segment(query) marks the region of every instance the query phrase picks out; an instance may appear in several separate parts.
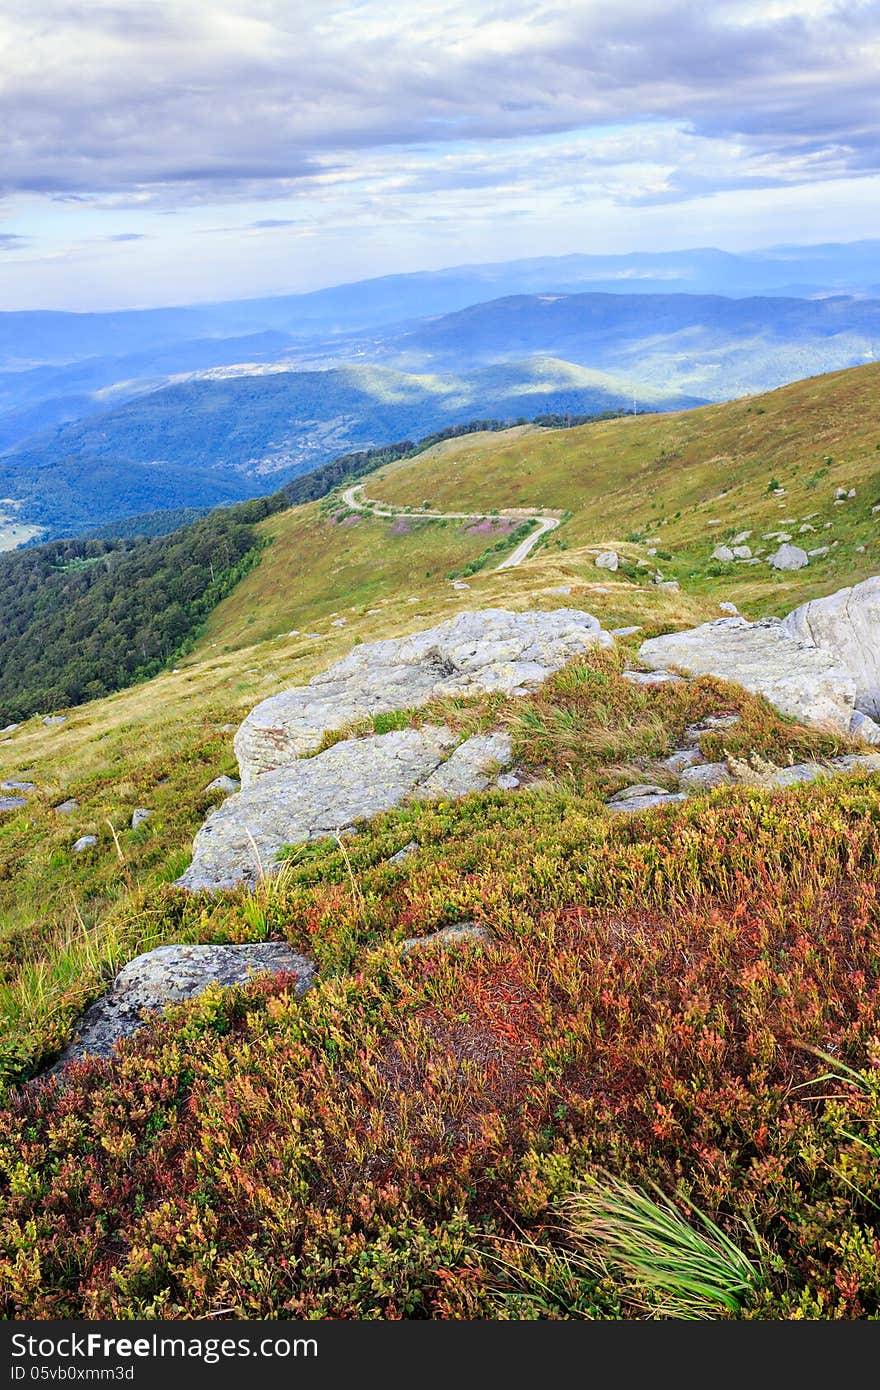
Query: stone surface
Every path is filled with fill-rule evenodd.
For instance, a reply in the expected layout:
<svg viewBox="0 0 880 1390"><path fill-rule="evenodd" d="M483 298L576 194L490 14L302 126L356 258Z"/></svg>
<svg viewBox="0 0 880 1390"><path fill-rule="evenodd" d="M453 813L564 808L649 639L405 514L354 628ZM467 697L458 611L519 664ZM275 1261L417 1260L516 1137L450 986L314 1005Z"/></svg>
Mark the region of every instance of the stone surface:
<svg viewBox="0 0 880 1390"><path fill-rule="evenodd" d="M69 815L74 814L79 808L79 804L75 799L70 798L55 806L54 810L60 814Z"/></svg>
<svg viewBox="0 0 880 1390"><path fill-rule="evenodd" d="M809 565L809 556L802 548L791 544L785 543L780 546L776 552L769 557L768 563L775 569L781 571L793 571L798 570Z"/></svg>
<svg viewBox="0 0 880 1390"><path fill-rule="evenodd" d="M72 847L73 852L78 853L82 853L87 849L98 845L98 838L94 835L84 835L75 842Z"/></svg>
<svg viewBox="0 0 880 1390"><path fill-rule="evenodd" d="M806 724L848 732L853 712L856 681L831 653L790 635L776 618L750 623L742 617L727 617L684 631L646 640L638 651L641 662L652 669L679 668L693 675L709 675L738 684L750 691L765 696L780 712Z"/></svg>
<svg viewBox="0 0 880 1390"><path fill-rule="evenodd" d="M646 672L626 670L621 673L622 678L633 684L653 686L668 683L683 682L683 677L665 670L650 671Z"/></svg>
<svg viewBox="0 0 880 1390"><path fill-rule="evenodd" d="M446 948L458 946L491 944L492 936L488 928L471 921L467 921L450 925L423 937L405 939L400 945L400 953L404 958L414 953L437 947Z"/></svg>
<svg viewBox="0 0 880 1390"><path fill-rule="evenodd" d="M421 706L433 698L494 692L516 696L538 688L549 675L594 645L612 646L613 641L594 617L581 611L563 608L550 612L513 613L502 609L463 613L440 625L407 637L357 645L349 655L304 686L277 694L262 702L245 720L234 739L244 787L262 774L288 765L318 747L327 732L343 728L353 721L381 713Z"/></svg>
<svg viewBox="0 0 880 1390"><path fill-rule="evenodd" d="M683 789L691 793L711 790L715 787L730 784L735 780L728 768L726 763L708 763L683 769L680 774L680 784Z"/></svg>
<svg viewBox="0 0 880 1390"><path fill-rule="evenodd" d="M497 778L495 785L500 790L509 791L518 789L521 784L521 778L513 771L500 774Z"/></svg>
<svg viewBox="0 0 880 1390"><path fill-rule="evenodd" d="M398 851L389 858L387 862L391 865L398 866L410 858L419 848L418 842L414 841L410 841Z"/></svg>
<svg viewBox="0 0 880 1390"><path fill-rule="evenodd" d="M813 600L794 610L782 622L783 631L794 638L811 643L832 655L854 678L856 683L855 704L857 709L875 719L880 719L880 577L875 576L850 588L845 588L824 598Z"/></svg>
<svg viewBox="0 0 880 1390"><path fill-rule="evenodd" d="M609 570L613 572L617 570L619 565L619 557L616 551L609 550L599 553L595 560L596 567Z"/></svg>
<svg viewBox="0 0 880 1390"><path fill-rule="evenodd" d="M27 805L27 802L25 798L13 796L0 797L0 814L17 810Z"/></svg>
<svg viewBox="0 0 880 1390"><path fill-rule="evenodd" d="M11 734L17 730L20 726L20 723L13 722L4 727L0 732L0 735L6 735Z"/></svg>
<svg viewBox="0 0 880 1390"><path fill-rule="evenodd" d="M513 756L511 739L506 733L476 735L465 741L421 783L418 789L418 799L463 797L473 791L487 789L495 779L494 774L511 763Z"/></svg>
<svg viewBox="0 0 880 1390"><path fill-rule="evenodd" d="M635 634L642 630L641 624L632 626L622 627L612 630L610 635L615 638L624 638Z"/></svg>
<svg viewBox="0 0 880 1390"><path fill-rule="evenodd" d="M684 769L694 767L702 762L701 754L693 747L676 751L668 757L662 760L662 766L676 775L680 774Z"/></svg>
<svg viewBox="0 0 880 1390"><path fill-rule="evenodd" d="M606 802L606 808L612 812L636 812L667 804L673 804L686 800L686 794L673 792L665 788L650 784L635 784L620 791Z"/></svg>
<svg viewBox="0 0 880 1390"><path fill-rule="evenodd" d="M711 556L712 559L724 563L728 563L734 561L734 551L726 545L723 544L716 547Z"/></svg>
<svg viewBox="0 0 880 1390"><path fill-rule="evenodd" d="M166 945L139 956L121 970L111 990L87 1009L80 1021L73 1040L64 1050L52 1071L58 1071L68 1063L88 1055L108 1057L117 1041L134 1033L144 1023L144 1012L154 1012L197 995L212 983L227 986L241 984L264 972L289 973L297 977L296 993L300 996L314 982L315 970L311 962L285 944L260 943L240 945Z"/></svg>
<svg viewBox="0 0 880 1390"><path fill-rule="evenodd" d="M738 615L738 610L735 604L729 601L721 601L718 606L720 611L728 615Z"/></svg>
<svg viewBox="0 0 880 1390"><path fill-rule="evenodd" d="M278 851L285 846L336 834L354 823L389 810L407 800L459 796L489 787L503 759L510 760L510 744L506 736L478 735L456 747L457 737L447 728L430 726L339 742L318 755L262 775L215 810L195 836L193 863L177 884L190 890L225 888L256 879L276 865Z"/></svg>
<svg viewBox="0 0 880 1390"><path fill-rule="evenodd" d="M43 724L48 727L58 726L66 722L66 716L60 715L55 715L53 716L47 716L43 718Z"/></svg>
<svg viewBox="0 0 880 1390"><path fill-rule="evenodd" d="M875 722L871 717L856 709L849 729L852 736L870 744L880 745L880 723Z"/></svg>
<svg viewBox="0 0 880 1390"><path fill-rule="evenodd" d="M153 811L147 808L136 808L133 812L131 822L131 828L136 829L142 824L152 817Z"/></svg>
<svg viewBox="0 0 880 1390"><path fill-rule="evenodd" d="M239 780L224 774L211 781L204 789L206 792L219 791L228 794L232 794L240 790L240 784Z"/></svg>
<svg viewBox="0 0 880 1390"><path fill-rule="evenodd" d="M0 791L5 791L29 793L36 790L36 784L30 781L10 779L0 782Z"/></svg>

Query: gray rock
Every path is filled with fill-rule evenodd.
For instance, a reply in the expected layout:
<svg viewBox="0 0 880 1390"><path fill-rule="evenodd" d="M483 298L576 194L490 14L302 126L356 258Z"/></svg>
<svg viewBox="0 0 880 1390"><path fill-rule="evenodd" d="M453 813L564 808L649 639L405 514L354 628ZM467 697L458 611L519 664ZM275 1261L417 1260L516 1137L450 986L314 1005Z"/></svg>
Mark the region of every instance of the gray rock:
<svg viewBox="0 0 880 1390"><path fill-rule="evenodd" d="M53 716L47 716L43 718L43 724L48 727L58 726L66 722L67 717L62 715L55 715Z"/></svg>
<svg viewBox="0 0 880 1390"><path fill-rule="evenodd" d="M613 638L624 638L635 634L642 630L641 625L635 625L613 629L610 634Z"/></svg>
<svg viewBox="0 0 880 1390"><path fill-rule="evenodd" d="M23 792L29 793L36 790L36 784L30 781L10 779L0 782L0 790L4 791Z"/></svg>
<svg viewBox="0 0 880 1390"><path fill-rule="evenodd" d="M678 581L657 579L655 582L657 588L662 592L680 592L680 584Z"/></svg>
<svg viewBox="0 0 880 1390"><path fill-rule="evenodd" d="M880 773L880 753L875 754L853 754L831 759L823 763L812 761L780 769L768 779L762 778L762 784L776 788L780 788L807 783L820 779L852 773L875 774Z"/></svg>
<svg viewBox="0 0 880 1390"><path fill-rule="evenodd" d="M858 710L854 712L850 728L850 735L870 744L880 745L880 724Z"/></svg>
<svg viewBox="0 0 880 1390"><path fill-rule="evenodd" d="M296 993L301 996L315 980L315 970L311 962L285 944L260 943L239 945L169 945L160 947L136 958L121 970L111 990L88 1008L80 1020L73 1040L64 1050L52 1071L58 1071L70 1062L89 1055L108 1057L117 1041L135 1033L145 1023L144 1015L184 1001L200 993L211 984L226 986L241 984L260 973L289 973L297 977Z"/></svg>
<svg viewBox="0 0 880 1390"><path fill-rule="evenodd" d="M457 737L448 728L428 727L342 741L315 756L262 775L239 793L228 798L211 815L195 837L193 862L177 885L190 890L226 888L273 870L281 847L338 834L340 829L391 809L405 801L457 796L488 787L503 758L510 759L510 744L505 735L478 735L456 748Z"/></svg>
<svg viewBox="0 0 880 1390"><path fill-rule="evenodd" d="M614 572L619 568L619 557L616 551L610 550L599 553L595 560L596 567Z"/></svg>
<svg viewBox="0 0 880 1390"><path fill-rule="evenodd" d="M684 769L680 775L680 786L691 794L710 790L718 786L731 784L734 779L725 763L710 763L701 765L697 765Z"/></svg>
<svg viewBox="0 0 880 1390"><path fill-rule="evenodd" d="M808 555L812 558L822 557L829 553L830 547L828 546L820 546L822 547L817 547L808 551Z"/></svg>
<svg viewBox="0 0 880 1390"><path fill-rule="evenodd" d="M496 780L495 785L499 790L510 791L518 789L521 784L521 778L514 772L507 772L499 775Z"/></svg>
<svg viewBox="0 0 880 1390"><path fill-rule="evenodd" d="M98 845L98 838L94 835L84 835L73 844L72 849L74 853L81 853L90 848Z"/></svg>
<svg viewBox="0 0 880 1390"><path fill-rule="evenodd" d="M782 544L774 554L769 557L768 563L775 569L779 571L795 571L809 565L809 556L802 548L791 544Z"/></svg>
<svg viewBox="0 0 880 1390"><path fill-rule="evenodd" d="M643 672L631 670L626 670L621 673L622 678L633 684L652 686L670 683L680 683L684 680L681 676L665 670Z"/></svg>
<svg viewBox="0 0 880 1390"><path fill-rule="evenodd" d="M0 736L11 734L21 727L20 723L10 723L1 730L0 731Z"/></svg>
<svg viewBox="0 0 880 1390"><path fill-rule="evenodd" d="M785 633L801 641L811 643L837 660L855 679L855 707L873 719L880 719L880 577L875 576L850 588L846 588L824 598L815 599L796 609L783 620L782 628Z"/></svg>
<svg viewBox="0 0 880 1390"><path fill-rule="evenodd" d="M444 798L459 798L477 790L486 790L494 779L492 774L511 763L513 756L511 739L505 732L474 736L464 742L421 783L418 792L418 799Z"/></svg>
<svg viewBox="0 0 880 1390"><path fill-rule="evenodd" d="M741 721L741 716L737 714L708 716L701 721L685 728L684 736L691 745L699 742L703 734L721 729L725 729L733 727Z"/></svg>
<svg viewBox="0 0 880 1390"><path fill-rule="evenodd" d="M0 797L0 814L15 811L27 805L27 800L21 797L7 796L5 797Z"/></svg>
<svg viewBox="0 0 880 1390"><path fill-rule="evenodd" d="M152 817L153 813L152 809L142 808L136 808L132 814L131 825L131 829L136 829L142 824Z"/></svg>
<svg viewBox="0 0 880 1390"><path fill-rule="evenodd" d="M410 841L386 861L391 865L397 866L407 861L419 848L418 842L414 841Z"/></svg>
<svg viewBox="0 0 880 1390"><path fill-rule="evenodd" d="M74 814L79 808L79 804L75 799L71 798L55 806L53 809L60 814L67 815Z"/></svg>
<svg viewBox="0 0 880 1390"><path fill-rule="evenodd" d="M720 611L726 614L735 616L738 615L738 610L735 604L729 601L721 601L718 606Z"/></svg>
<svg viewBox="0 0 880 1390"><path fill-rule="evenodd" d="M498 692L516 696L538 688L548 676L595 645L612 646L613 640L593 616L566 608L548 612L513 613L502 609L460 614L439 626L406 637L362 644L306 685L269 697L246 718L234 739L244 787L262 774L292 764L304 754L315 751L326 733L375 714L422 706L433 698Z"/></svg>
<svg viewBox="0 0 880 1390"><path fill-rule="evenodd" d="M748 690L765 696L780 712L806 724L847 732L851 721L856 687L855 680L832 654L790 635L779 621L769 618L752 624L740 616L719 619L692 629L647 640L638 651L642 663L654 669L680 668L693 675L710 675L738 684Z"/></svg>
<svg viewBox="0 0 880 1390"><path fill-rule="evenodd" d="M672 792L665 788L650 784L635 784L620 791L606 802L606 808L613 813L636 812L663 805L677 803L686 800L685 794Z"/></svg>
<svg viewBox="0 0 880 1390"><path fill-rule="evenodd" d="M205 787L205 792L218 791L228 794L239 792L241 784L238 780L230 776L224 774L216 778Z"/></svg>
<svg viewBox="0 0 880 1390"><path fill-rule="evenodd" d="M750 547L746 545L733 546L733 555L736 560L750 560L752 557L752 551Z"/></svg>
<svg viewBox="0 0 880 1390"><path fill-rule="evenodd" d="M712 554L711 559L725 563L734 561L734 551L726 545L723 544L716 547Z"/></svg>
<svg viewBox="0 0 880 1390"><path fill-rule="evenodd" d="M678 775L685 769L693 767L702 762L701 754L695 747L676 751L671 755L662 761L661 765L673 774Z"/></svg>
<svg viewBox="0 0 880 1390"><path fill-rule="evenodd" d="M469 921L450 925L423 937L405 939L400 945L400 955L405 958L411 954L438 947L446 948L458 946L479 945L489 945L492 941L492 934L485 926Z"/></svg>

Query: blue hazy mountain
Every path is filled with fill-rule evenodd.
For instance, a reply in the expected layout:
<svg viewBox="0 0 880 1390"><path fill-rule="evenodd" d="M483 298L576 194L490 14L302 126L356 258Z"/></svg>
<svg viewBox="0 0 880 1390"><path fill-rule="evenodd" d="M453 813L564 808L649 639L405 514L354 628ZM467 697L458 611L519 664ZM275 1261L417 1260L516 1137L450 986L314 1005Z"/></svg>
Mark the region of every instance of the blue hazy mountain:
<svg viewBox="0 0 880 1390"><path fill-rule="evenodd" d="M378 366L364 365L307 372L272 371L189 381L144 394L113 409L39 434L0 457L0 495L19 502L18 519L46 527L50 534L71 534L115 519L164 508L203 507L261 495L341 454L394 440L417 437L477 418L509 420L545 414L590 414L633 408L674 409L699 404L698 399L681 393L635 388L608 375L549 358L487 367L471 373L409 375Z"/></svg>

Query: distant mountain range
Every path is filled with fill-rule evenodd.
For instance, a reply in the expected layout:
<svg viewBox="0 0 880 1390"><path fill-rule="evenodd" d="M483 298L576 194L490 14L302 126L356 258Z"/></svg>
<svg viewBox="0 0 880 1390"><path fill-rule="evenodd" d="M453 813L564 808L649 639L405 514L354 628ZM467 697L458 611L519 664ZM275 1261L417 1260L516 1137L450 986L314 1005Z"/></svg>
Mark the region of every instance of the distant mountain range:
<svg viewBox="0 0 880 1390"><path fill-rule="evenodd" d="M477 305L374 338L370 346L372 357L410 371L442 370L457 362L471 367L534 355L550 355L661 389L682 391L718 400L772 388L806 376L860 364L880 356L880 301L839 296L810 300L786 298L732 298L675 294L548 294L514 296Z"/></svg>
<svg viewBox="0 0 880 1390"><path fill-rule="evenodd" d="M146 510L211 505L254 494L266 474L294 477L340 452L483 417L528 417L539 411L589 413L636 401L640 409L726 399L873 359L880 351L880 241L733 253L715 250L542 258L385 277L300 295L115 313L0 312L0 494L20 501L19 517L62 532Z"/></svg>
<svg viewBox="0 0 880 1390"><path fill-rule="evenodd" d="M19 501L18 519L43 526L52 535L69 534L136 513L166 508L203 507L260 495L342 453L391 440L416 437L475 418L513 419L553 413L588 414L619 410L685 408L699 403L696 397L650 388L635 388L611 375L543 358L487 367L468 373L412 376L380 366L362 365L307 372L276 372L190 381L140 396L100 415L69 423L35 437L0 457L0 495Z"/></svg>

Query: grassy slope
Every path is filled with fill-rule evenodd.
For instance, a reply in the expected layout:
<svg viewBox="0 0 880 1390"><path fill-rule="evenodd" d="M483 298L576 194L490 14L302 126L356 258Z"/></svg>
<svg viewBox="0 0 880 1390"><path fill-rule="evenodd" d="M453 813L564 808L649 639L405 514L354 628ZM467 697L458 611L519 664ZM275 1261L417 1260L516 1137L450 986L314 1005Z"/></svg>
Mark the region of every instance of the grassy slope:
<svg viewBox="0 0 880 1390"><path fill-rule="evenodd" d="M694 715L738 705L746 716L737 745L781 758L824 746L770 718L759 704L703 681L683 706L676 688L636 694L603 667L513 711L494 706L460 715L463 720L510 719L526 758L556 774L556 790L395 814L354 846L355 900L345 866L331 846L309 850L278 897L183 903L163 886L181 870L192 835L212 801L202 789L218 772L234 770L230 728L262 697L308 677L362 640L418 628L465 607L584 605L609 623L683 624L717 613L718 598L733 597L755 612L780 607L878 569L869 504L877 499L878 370L870 368L795 386L758 400L663 419L629 420L559 434L525 430L455 441L371 481L367 491L401 503L562 506L573 513L560 535L517 572L475 574L468 594L452 590L445 574L483 549L488 538L433 524L399 536L393 523L367 519L345 526L311 503L263 523L275 538L261 564L214 613L202 643L177 672L74 711L58 729L31 721L0 746L0 773L32 776L40 788L24 813L0 819L0 1043L11 1075L61 1042L77 1009L113 967L158 940L290 938L316 952L328 979L311 1003L306 1043L320 1090L362 1036L369 1057L410 1048L419 1019L436 1032L439 1073L411 1078L440 1110L477 1104L473 1122L499 1135L515 1121L521 1075L585 1061L587 1040L558 1007L557 941L589 912L609 907L601 883L624 895L650 956L653 930L639 915L671 901L691 904L695 940L732 941L740 899L792 926L744 960L714 944L692 1001L666 999L663 972L620 977L618 1025L604 1024L612 1067L638 1052L626 1019L625 990L648 991L658 1016L705 1015L694 1042L711 1093L713 1029L752 1027L723 1016L743 971L808 960L819 899L844 935L858 923L862 1000L876 998L880 923L869 867L876 854L877 794L848 784L774 798L750 793L756 850L742 859L741 793L643 821L631 831L599 813L597 795L652 767ZM616 1139L592 1143L584 1098L542 1099L524 1132L465 1156L481 1199L461 1226L453 1211L472 1198L451 1181L438 1207L423 1196L417 1173L438 1115L428 1115L415 1160L395 1150L383 1172L407 1194L397 1215L369 1214L370 1165L354 1181L367 1205L337 1231L308 1235L306 1315L361 1306L386 1317L406 1308L454 1316L510 1316L519 1294L493 1299L489 1266L461 1275L484 1220L496 1220L486 1173L495 1172L518 1225L545 1220L548 1202L598 1160L673 1185L684 1164L699 1200L715 1214L755 1209L750 1165L761 1125L787 1145L793 1056L779 1051L792 1029L864 1066L874 1004L832 1018L800 1001L844 990L831 937L818 983L793 981L793 1015L753 1045L775 1061L759 1086L743 1058L722 1062L755 1101L748 1119L702 1121L696 1151L679 1141L697 1122L684 1111L660 1143L646 1137L638 1089ZM471 914L490 920L514 954L488 966L487 992L467 1005L476 1036L498 1025L497 1007L535 987L544 1030L540 1044L524 1034L511 1088L482 1106L481 1059L455 1020L465 976L455 964L405 971L379 963L350 978L364 948ZM151 1240L142 1222L88 1257L82 1297L52 1258L41 1276L23 1256L9 1310L197 1312L226 1297L224 1277L184 1253L185 1275L163 1268L142 1279L136 1256L112 1295L105 1264ZM782 581L754 570L714 575L705 567L707 514L732 527L766 529L814 509L828 515L841 542L833 569L816 566ZM651 530L677 558L662 568L684 580L678 596L595 571L588 548L613 542L635 557L645 550L622 539L647 518L632 496L652 487L668 522ZM834 1271L857 1254L828 1251L839 1233L797 1210L822 1249L792 1295L858 1316L858 1295L835 1292ZM393 1242L401 1231L406 1271L378 1262L374 1283L329 1287L319 1269L366 1241ZM260 1317L277 1313L291 1294L287 1276L260 1292L243 1278L244 1251L227 1256L242 1308ZM595 972L622 935L616 923L587 920L590 942L572 946ZM127 1173L157 1162L151 1130L119 1141ZM136 1062L126 1082L96 1071L85 1087L129 1108L125 1086L143 1087ZM30 1212L14 1109L7 1130L22 1219ZM452 1127L430 1181L442 1185L465 1154ZM775 863L776 844L788 824L794 865L810 844L811 878ZM183 1051L218 1047L211 1019L182 1026ZM411 866L389 872L386 856L413 838L426 848ZM167 1181L135 1177L148 1211L160 1212ZM50 1150L72 1156L91 1142L88 1124ZM231 1224L217 1235L223 1250L238 1249L234 1200L225 1195ZM167 1119L169 1143L190 1144L183 1111ZM582 1291L602 1316L615 1316L615 1293ZM695 1057L682 1054L663 1085L684 1086ZM460 1044L468 1085L440 1073ZM269 1039L280 1015L270 1001L253 1026ZM297 1043L276 1084L290 1091L300 1064ZM135 805L154 807L155 817L136 832L126 828ZM783 511L765 489L773 471L790 491ZM837 484L857 487L856 501L834 509L829 498ZM660 924L658 941L674 955L692 948ZM70 842L89 831L100 836L97 848L73 857ZM458 1273L445 1305L436 1270L451 1263ZM528 941L538 963L522 978L516 943ZM33 1158L36 1192L49 1181L46 1153ZM75 1226L90 1229L89 1195L77 1197ZM191 1217L181 1208L172 1220L204 1247ZM50 809L68 795L82 803L70 819ZM262 1260L274 1260L277 1231L269 1220ZM827 454L836 460L813 489L805 485ZM340 1106L364 1106L331 1076ZM35 1133L45 1121L24 1108L19 1121ZM793 1157L790 1183L811 1183ZM346 1172L359 1174L359 1155L346 1152ZM768 1239L779 1206L767 1197ZM257 1151L244 1164L265 1181ZM339 1138L310 1138L332 1155ZM716 1172L713 1147L731 1155ZM612 1112L593 1117L607 1134ZM304 1149L303 1174L318 1171Z"/></svg>
<svg viewBox="0 0 880 1390"><path fill-rule="evenodd" d="M613 546L634 558L646 558L647 544L628 541L633 534L659 538L658 546L673 556L655 561L667 577L679 579L693 594L728 598L756 612L783 611L808 587L811 594L825 593L880 569L880 514L872 515L870 507L880 501L880 366L873 365L803 381L760 397L656 418L647 416L605 422L558 433L525 428L495 437L477 436L438 445L431 452L381 472L382 482L370 480L369 495L407 505L499 507L528 505L568 509L573 515L561 535L571 548L566 560L574 576L589 575L592 561L583 548ZM826 559L814 560L806 572L777 576L766 567L732 567L721 576L707 573L710 553L720 542L748 528L754 533L749 544L771 551L775 544L760 539L765 532L785 530L807 549L839 542ZM856 488L856 499L838 507L833 504L836 487ZM774 477L787 491L781 500L767 490ZM801 535L798 528L808 519L815 531Z"/></svg>

